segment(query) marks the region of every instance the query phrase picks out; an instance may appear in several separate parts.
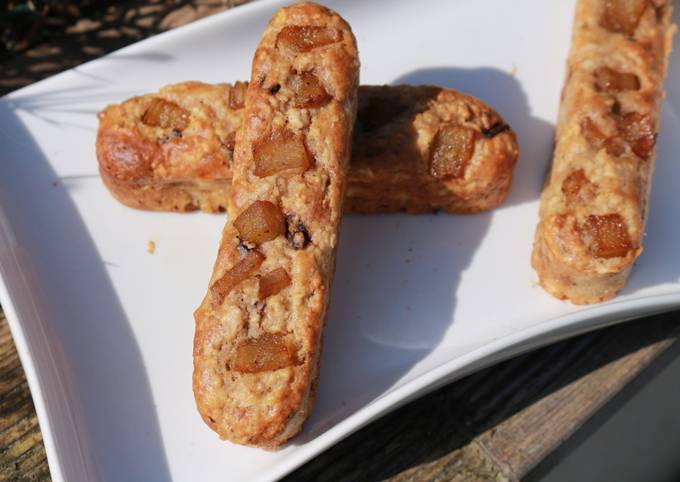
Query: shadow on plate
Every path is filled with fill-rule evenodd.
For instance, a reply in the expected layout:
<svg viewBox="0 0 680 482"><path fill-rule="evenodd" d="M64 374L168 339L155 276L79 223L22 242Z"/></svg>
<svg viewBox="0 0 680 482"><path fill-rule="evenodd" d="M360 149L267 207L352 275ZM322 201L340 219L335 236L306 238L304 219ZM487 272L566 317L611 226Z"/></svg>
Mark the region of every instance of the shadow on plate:
<svg viewBox="0 0 680 482"><path fill-rule="evenodd" d="M47 333L51 350L58 354L54 370L65 393L47 393L47 408L51 418L58 414L59 407L72 413L79 442L97 473L116 474L117 480L171 480L145 365L133 332L93 240L67 190L55 182L57 176L30 133L16 114L21 105L35 105L27 95L18 105L11 99L0 100L0 113L4 162L0 201L22 253L26 253L26 263L21 267L28 279L34 304L44 316L37 319L22 319L25 330ZM58 452L72 454L61 459L66 479L74 477L68 464L78 460L77 448L65 433L53 432ZM62 92L67 96L79 93Z"/></svg>
<svg viewBox="0 0 680 482"><path fill-rule="evenodd" d="M316 409L305 429L292 443L303 444L415 376L412 370L439 345L455 319L458 286L488 230L494 211L473 215L422 215L344 216L332 302L325 335L321 374ZM475 69L435 68L407 73L392 83L432 84L452 87L479 97L500 112L517 132L521 151L513 187L505 206L536 200L539 194L544 170L552 147L552 129L550 125L531 116L526 96L516 78L499 70L489 68ZM364 317L355 313L371 313ZM347 397L358 392L361 396Z"/></svg>
<svg viewBox="0 0 680 482"><path fill-rule="evenodd" d="M82 84L76 89L69 88L53 89L46 92L32 93L17 93L6 100L16 112L28 114L55 127L73 127L90 132L94 135L96 128L91 125L85 125L80 122L83 116L94 118L101 109L108 103L120 102L139 93L131 90L114 90L107 86L111 83L90 74L86 74L81 68L74 68L67 75L83 76L88 79L87 84ZM99 109L90 106L95 102L100 105ZM107 89L107 93L102 93L102 87ZM66 121L65 118L76 119L79 121L70 120Z"/></svg>

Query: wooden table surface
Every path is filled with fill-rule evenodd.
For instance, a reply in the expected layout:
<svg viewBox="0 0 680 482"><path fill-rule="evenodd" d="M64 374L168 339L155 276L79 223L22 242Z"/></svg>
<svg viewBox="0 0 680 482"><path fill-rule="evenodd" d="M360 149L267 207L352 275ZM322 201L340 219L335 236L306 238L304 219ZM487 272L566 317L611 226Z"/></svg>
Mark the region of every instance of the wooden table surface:
<svg viewBox="0 0 680 482"><path fill-rule="evenodd" d="M406 480L517 481L538 466L550 464L550 453L572 435L596 412L674 343L680 334L680 311L631 322L567 340L496 365L458 381L407 405L376 421L323 453L290 475L287 480ZM50 21L16 35L19 41L14 51L0 53L0 95L143 38L245 2L208 0L163 2L134 0L115 2L95 2L75 10L63 9L51 13ZM4 315L0 311L0 481L49 480L50 476L41 435L28 387Z"/></svg>

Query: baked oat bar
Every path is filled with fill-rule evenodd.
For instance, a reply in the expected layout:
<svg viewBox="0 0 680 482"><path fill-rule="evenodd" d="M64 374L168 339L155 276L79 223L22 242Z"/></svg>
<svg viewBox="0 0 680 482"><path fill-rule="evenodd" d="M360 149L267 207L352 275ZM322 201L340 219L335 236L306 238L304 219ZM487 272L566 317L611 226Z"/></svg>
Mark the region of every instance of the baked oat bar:
<svg viewBox="0 0 680 482"><path fill-rule="evenodd" d="M268 26L254 56L251 80L246 92L242 128L236 133L232 170L232 183L226 207L229 219L225 228L208 291L195 316L193 389L198 409L205 422L222 437L237 443L274 449L298 433L312 408L318 379L322 335L331 289L353 127L356 114L359 65L357 49L351 29L336 13L312 3L302 3L279 10Z"/></svg>
<svg viewBox="0 0 680 482"><path fill-rule="evenodd" d="M667 0L578 0L567 72L557 126L554 157L541 198L539 223L536 232L532 263L539 276L541 285L552 295L578 304L595 303L612 298L623 288L634 262L641 253L655 153L664 80L674 27L671 23L672 2Z"/></svg>
<svg viewBox="0 0 680 482"><path fill-rule="evenodd" d="M499 115L479 100L452 90L434 86L362 86L359 90L359 107L345 206L345 212L366 213L384 213L397 212L420 213L441 210L453 213L477 212L493 208L503 201L510 187L518 150L515 134ZM101 113L97 142L97 152L102 179L114 196L125 205L140 209L179 211L203 210L209 212L223 211L226 207L231 179L234 135L242 120L246 83L208 85L196 81L166 86L157 93L133 98L107 108Z"/></svg>

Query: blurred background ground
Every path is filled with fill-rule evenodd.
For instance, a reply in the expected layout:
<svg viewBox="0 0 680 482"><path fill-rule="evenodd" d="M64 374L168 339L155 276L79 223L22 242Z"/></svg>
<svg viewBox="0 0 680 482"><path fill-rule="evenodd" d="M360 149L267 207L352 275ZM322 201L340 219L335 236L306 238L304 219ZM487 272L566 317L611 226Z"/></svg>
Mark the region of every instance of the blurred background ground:
<svg viewBox="0 0 680 482"><path fill-rule="evenodd" d="M83 0L79 1L53 0L10 0L0 2L0 96L7 93L142 39L243 3L246 0L134 0L112 1Z"/></svg>

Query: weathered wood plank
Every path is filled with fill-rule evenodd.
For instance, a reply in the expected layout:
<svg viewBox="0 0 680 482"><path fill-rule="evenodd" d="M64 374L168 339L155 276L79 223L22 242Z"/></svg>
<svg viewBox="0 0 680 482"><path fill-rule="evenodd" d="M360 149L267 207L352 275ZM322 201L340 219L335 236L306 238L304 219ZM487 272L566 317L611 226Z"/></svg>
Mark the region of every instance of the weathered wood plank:
<svg viewBox="0 0 680 482"><path fill-rule="evenodd" d="M561 363L553 356L545 356L537 359L538 365L546 370L534 380L523 383L524 394L510 401L490 404L483 414L476 413L473 419L477 429L487 429L476 438L495 459L503 463L507 472L517 477L525 475L571 435L609 400L618 393L638 374L676 341L680 327L680 315L676 313L651 320L643 320L560 344L574 353L580 352L577 358L562 351L562 355L571 360L558 371L553 368ZM530 391L544 381L549 382L532 397ZM498 386L500 380L492 378L484 382ZM581 347L577 345L591 340L596 341ZM535 402L527 404L527 399L536 398ZM543 353L552 352L550 348Z"/></svg>
<svg viewBox="0 0 680 482"><path fill-rule="evenodd" d="M0 341L10 340L10 343L3 344L0 353L8 359L12 359L15 363L6 363L0 366L0 481L49 480L49 470L45 454L42 438L29 389L14 346L11 342L11 336L4 314L0 311Z"/></svg>

